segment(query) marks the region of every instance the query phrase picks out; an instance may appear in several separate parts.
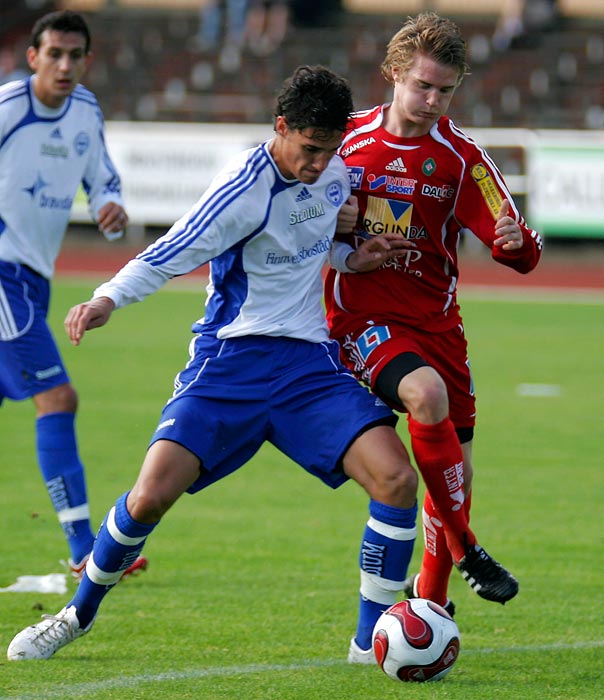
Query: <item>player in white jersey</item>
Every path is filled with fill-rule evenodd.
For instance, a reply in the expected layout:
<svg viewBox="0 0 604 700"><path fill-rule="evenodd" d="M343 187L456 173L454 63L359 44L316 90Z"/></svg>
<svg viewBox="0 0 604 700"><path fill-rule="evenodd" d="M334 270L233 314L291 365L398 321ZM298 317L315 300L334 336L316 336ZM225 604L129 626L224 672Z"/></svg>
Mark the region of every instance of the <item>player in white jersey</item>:
<svg viewBox="0 0 604 700"><path fill-rule="evenodd" d="M36 443L40 469L70 548L70 567L75 579L79 579L95 538L90 523L84 468L79 458L74 426L78 400L47 322L51 277L69 219L72 202L81 182L87 194L92 215L107 238L119 237L128 220L121 197L120 180L104 144L102 113L93 94L79 84L91 58L89 29L81 16L70 11L47 14L34 25L27 57L33 76L0 87L0 367L0 400L32 398L36 408Z"/></svg>
<svg viewBox="0 0 604 700"><path fill-rule="evenodd" d="M337 152L353 106L348 84L326 68L301 66L285 84L277 100L274 139L242 153L220 173L196 205L165 234L94 292L93 299L72 308L65 321L72 343L79 344L86 330L106 324L113 310L146 297L169 279L211 262L206 317L194 323L189 362L177 377L173 394L165 406L134 487L120 497L103 522L76 596L57 614L19 633L8 648L9 660L46 658L90 629L102 599L136 557L160 519L184 492L195 493L243 466L266 440L333 489L352 477L370 496L369 515L360 547L361 601L362 624L372 628L382 610L392 604L404 581L415 538L417 476L394 428L396 418L383 402L367 392L339 362L337 343L329 340L322 302L322 270L329 257L338 211L350 192L346 169ZM409 243L376 236L347 258L348 267L362 271L373 269Z"/></svg>

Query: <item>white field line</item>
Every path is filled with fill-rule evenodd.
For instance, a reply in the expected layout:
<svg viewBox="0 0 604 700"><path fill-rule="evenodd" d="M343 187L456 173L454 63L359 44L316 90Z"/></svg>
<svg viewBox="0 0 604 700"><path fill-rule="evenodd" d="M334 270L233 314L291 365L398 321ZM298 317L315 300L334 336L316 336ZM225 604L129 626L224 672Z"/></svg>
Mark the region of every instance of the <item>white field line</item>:
<svg viewBox="0 0 604 700"><path fill-rule="evenodd" d="M43 691L18 695L0 695L0 700L65 700L89 697L91 693L115 690L139 689L142 684L187 681L223 677L233 677L257 674L266 674L308 670L315 668L325 668L346 665L347 661L343 658L338 660L310 661L288 664L259 664L236 667L215 667L149 674L141 674L134 676L108 678L104 680L84 683L66 684L62 683L55 689L48 687ZM527 645L496 648L470 649L461 651L463 655L484 655L540 653L547 651L578 651L594 648L604 648L604 639L589 642L565 643L556 643L545 645ZM11 662L16 664L26 662ZM32 662L38 664L44 662Z"/></svg>

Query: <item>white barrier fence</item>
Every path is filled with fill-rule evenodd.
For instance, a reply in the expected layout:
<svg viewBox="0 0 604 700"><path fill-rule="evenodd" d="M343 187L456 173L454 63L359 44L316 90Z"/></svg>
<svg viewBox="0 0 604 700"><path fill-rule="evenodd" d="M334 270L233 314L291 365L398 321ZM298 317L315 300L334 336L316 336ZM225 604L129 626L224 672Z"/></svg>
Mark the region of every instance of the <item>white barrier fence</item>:
<svg viewBox="0 0 604 700"><path fill-rule="evenodd" d="M122 178L124 195L132 226L169 226L195 203L226 159L244 149L271 137L272 125L205 124L108 122L106 129L108 148ZM512 193L525 199L524 212L531 226L548 236L604 237L604 132L512 129L467 129L468 133L491 154L500 167ZM83 192L78 194L71 217L78 222L90 221ZM512 160L504 154L514 151L517 156Z"/></svg>

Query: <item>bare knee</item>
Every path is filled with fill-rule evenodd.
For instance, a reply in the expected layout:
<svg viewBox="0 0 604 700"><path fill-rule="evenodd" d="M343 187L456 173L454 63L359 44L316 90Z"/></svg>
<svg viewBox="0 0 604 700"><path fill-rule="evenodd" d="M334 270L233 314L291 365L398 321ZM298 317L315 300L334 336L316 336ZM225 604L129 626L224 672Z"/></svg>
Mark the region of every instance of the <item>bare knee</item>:
<svg viewBox="0 0 604 700"><path fill-rule="evenodd" d="M168 440L159 440L150 446L136 482L127 499L127 507L131 517L138 522L146 524L153 524L158 522L188 487L200 476L200 461L198 457L179 444Z"/></svg>
<svg viewBox="0 0 604 700"><path fill-rule="evenodd" d="M78 396L71 384L66 383L35 395L33 399L38 417L54 413L76 413L78 405Z"/></svg>
<svg viewBox="0 0 604 700"><path fill-rule="evenodd" d="M411 508L415 503L417 498L418 478L417 474L411 464L402 464L394 465L394 469L378 473L371 487L367 489L370 496L373 500L389 505L402 508Z"/></svg>
<svg viewBox="0 0 604 700"><path fill-rule="evenodd" d="M129 515L137 522L147 524L153 524L159 522L173 504L163 497L158 491L146 488L137 484L131 491L128 496L126 503Z"/></svg>
<svg viewBox="0 0 604 700"><path fill-rule="evenodd" d="M399 385L399 397L413 418L421 423L430 424L438 423L448 415L449 411L448 395L445 382L435 370L429 367L421 367L403 378Z"/></svg>
<svg viewBox="0 0 604 700"><path fill-rule="evenodd" d="M388 505L404 508L412 507L416 502L418 482L417 474L410 462L409 456L403 444L393 428L385 426L378 426L364 433L355 440L344 457L344 472L362 486L372 499Z"/></svg>

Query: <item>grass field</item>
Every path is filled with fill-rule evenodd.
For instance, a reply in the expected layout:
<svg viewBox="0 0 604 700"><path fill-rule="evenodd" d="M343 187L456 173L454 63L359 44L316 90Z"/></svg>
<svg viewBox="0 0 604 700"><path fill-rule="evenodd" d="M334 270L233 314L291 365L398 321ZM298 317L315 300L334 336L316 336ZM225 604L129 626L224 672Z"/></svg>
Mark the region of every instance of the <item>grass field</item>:
<svg viewBox="0 0 604 700"><path fill-rule="evenodd" d="M455 575L451 587L462 637L462 652L454 669L442 683L403 686L390 680L376 668L347 666L345 657L356 619L359 540L367 513L366 497L354 483L332 492L267 446L240 472L195 497L183 496L153 535L145 551L152 565L144 575L121 584L105 601L93 631L46 662L7 663L3 652L15 633L45 612L55 613L70 597L52 594L10 593L0 594L0 700L106 699L317 700L395 699L500 700L593 700L601 696L604 673L604 569L602 517L602 450L604 310L603 304L486 300L465 299L465 317L479 399L473 526L486 547L518 576L522 591L506 608L481 600ZM200 295L174 288L115 314L108 328L89 333L80 349L69 346L60 328L67 308L90 295L91 285L64 283L55 286L52 318L81 401L78 424L82 456L87 466L92 513L97 524L116 497L132 484L163 403L171 391L173 376L185 361L191 320L203 314ZM35 464L32 404L8 402L0 411L0 504L0 588L14 582L19 575L61 571L58 561L68 554ZM416 569L423 548L419 539L413 561Z"/></svg>

